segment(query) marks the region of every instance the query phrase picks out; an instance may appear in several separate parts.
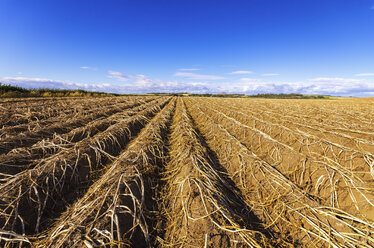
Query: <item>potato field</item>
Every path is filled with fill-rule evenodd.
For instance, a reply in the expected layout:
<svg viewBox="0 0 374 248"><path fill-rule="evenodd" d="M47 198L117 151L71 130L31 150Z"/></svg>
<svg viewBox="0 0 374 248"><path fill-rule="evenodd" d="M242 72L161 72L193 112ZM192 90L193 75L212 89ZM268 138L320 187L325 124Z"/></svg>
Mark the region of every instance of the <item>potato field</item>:
<svg viewBox="0 0 374 248"><path fill-rule="evenodd" d="M235 247L374 247L374 99L342 98L327 100L174 97L158 96L122 96L93 98L37 98L0 100L0 247Z"/></svg>

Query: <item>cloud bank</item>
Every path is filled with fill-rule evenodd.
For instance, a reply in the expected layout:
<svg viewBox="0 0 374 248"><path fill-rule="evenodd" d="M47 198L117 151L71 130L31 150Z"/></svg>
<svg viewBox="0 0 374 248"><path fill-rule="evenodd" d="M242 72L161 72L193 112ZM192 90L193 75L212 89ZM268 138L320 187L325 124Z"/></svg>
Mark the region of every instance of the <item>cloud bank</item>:
<svg viewBox="0 0 374 248"><path fill-rule="evenodd" d="M0 81L9 84L15 85L26 88L30 89L31 88L40 88L63 89L82 89L92 91L101 91L110 92L110 90L116 90L111 88L112 85L107 83L96 84L78 83L70 81L65 81L48 79L38 78L15 77L5 77L0 79Z"/></svg>
<svg viewBox="0 0 374 248"><path fill-rule="evenodd" d="M219 92L246 94L271 93L290 93L313 94L321 94L339 96L374 96L374 80L345 78L324 78L324 77L308 79L300 82L275 82L267 80L250 78L243 78L233 81L208 82L203 80L196 80L192 82L186 81L173 81L153 79L143 75L129 75L113 71L108 71L108 77L118 82L110 83L91 83L93 84L38 78L14 77L9 77L1 78L0 81L2 82L27 88L46 88L69 89L82 89L90 91L99 91L117 93L145 93L158 92L167 93L178 92L201 93L221 93Z"/></svg>

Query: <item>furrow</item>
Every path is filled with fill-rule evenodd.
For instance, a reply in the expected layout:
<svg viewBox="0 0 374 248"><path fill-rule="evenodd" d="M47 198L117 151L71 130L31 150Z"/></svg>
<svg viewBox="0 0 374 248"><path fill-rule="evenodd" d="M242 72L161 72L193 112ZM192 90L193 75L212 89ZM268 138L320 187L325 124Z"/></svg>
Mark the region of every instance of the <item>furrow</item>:
<svg viewBox="0 0 374 248"><path fill-rule="evenodd" d="M204 110L219 123L236 136L240 138L245 145L271 164L275 164L279 170L283 173L298 186L303 188L321 202L332 207L337 207L352 214L362 217L369 216L369 218L374 218L373 184L370 164L373 162L368 157L355 153L349 156L344 156L340 159L310 150L305 154L298 149L296 149L282 142L255 128L248 126L225 114L214 109L204 107ZM346 161L354 166L352 166L342 163Z"/></svg>
<svg viewBox="0 0 374 248"><path fill-rule="evenodd" d="M128 247L150 247L158 233L155 214L157 207L155 200L156 189L160 183L160 173L163 169L166 157L169 127L175 106L175 100L172 100L140 133L131 143L128 147L113 163L109 165L105 174L91 186L87 193L70 207L56 222L43 239L33 243L38 247Z"/></svg>
<svg viewBox="0 0 374 248"><path fill-rule="evenodd" d="M27 106L24 108L15 108L15 111L10 110L5 113L0 120L0 127L17 126L17 125L38 123L38 122L59 116L69 115L76 113L81 110L91 108L93 104L99 103L103 100L109 103L108 98L91 99L83 98L77 99L70 99L70 101L60 101L52 100L49 105L48 102L37 107ZM111 99L115 101L115 97Z"/></svg>
<svg viewBox="0 0 374 248"><path fill-rule="evenodd" d="M179 100L173 121L170 145L170 161L167 166L164 179L166 183L164 194L164 215L166 219L164 239L160 240L160 247L260 247L271 246L271 240L267 238L267 233L260 229L255 217L243 202L238 191L209 153L209 148L205 147L187 112L183 101ZM247 223L250 219L255 220L251 223Z"/></svg>
<svg viewBox="0 0 374 248"><path fill-rule="evenodd" d="M19 148L13 150L7 154L0 155L0 179L9 176L11 177L20 172L26 169L34 167L37 162L41 159L45 159L59 152L59 151L68 149L84 139L92 137L98 133L104 131L109 127L123 120L139 113L140 111L158 104L164 101L164 99L158 99L141 105L112 115L104 119L95 120L84 126L76 128L65 134L59 135L54 134L54 139L44 139L30 147Z"/></svg>
<svg viewBox="0 0 374 248"><path fill-rule="evenodd" d="M368 222L353 216L339 209L321 205L315 200L309 197L308 193L293 183L273 166L265 161L239 141L237 137L230 132L222 125L217 123L204 111L194 104L188 104L199 128L207 138L208 144L215 148L219 160L227 169L230 176L243 192L246 201L268 226L280 235L279 238L293 247L357 247L370 247L374 244L372 234L374 226Z"/></svg>
<svg viewBox="0 0 374 248"><path fill-rule="evenodd" d="M54 218L58 216L65 208L81 195L93 181L96 178L101 174L100 170L124 149L130 140L139 133L142 128L149 122L151 118L159 112L171 99L166 99L163 103L148 109L142 111L137 115L127 118L95 136L82 142L73 147L60 152L54 156L42 161L32 169L24 171L9 179L0 185L0 192L2 192L0 199L0 228L9 231L19 234L35 234L46 228Z"/></svg>
<svg viewBox="0 0 374 248"><path fill-rule="evenodd" d="M31 128L25 132L20 132L16 135L8 134L11 130L2 130L7 134L1 138L0 143L0 155L8 152L15 148L22 147L27 147L32 145L43 139L52 137L55 134L62 134L70 131L76 128L84 125L88 123L93 120L100 118L109 116L115 113L128 108L132 108L138 106L144 102L139 102L131 104L126 104L123 106L115 106L104 111L100 110L104 107L102 107L86 111L86 114L83 110L82 114L74 114L74 116L67 116L63 118L59 116L50 121L49 125L38 124L36 128ZM13 127L13 129L17 129L17 127ZM62 119L64 122L60 123Z"/></svg>

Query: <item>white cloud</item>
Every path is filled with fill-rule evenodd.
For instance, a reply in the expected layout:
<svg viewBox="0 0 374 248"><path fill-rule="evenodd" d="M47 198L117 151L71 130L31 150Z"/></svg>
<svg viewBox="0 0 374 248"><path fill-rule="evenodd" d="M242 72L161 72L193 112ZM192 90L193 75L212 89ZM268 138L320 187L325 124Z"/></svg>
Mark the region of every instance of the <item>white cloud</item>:
<svg viewBox="0 0 374 248"><path fill-rule="evenodd" d="M195 68L183 68L179 69L179 71L198 71L201 69Z"/></svg>
<svg viewBox="0 0 374 248"><path fill-rule="evenodd" d="M135 75L124 74L120 72L116 71L109 70L108 72L108 76L109 78L113 78L119 81L127 81L133 79L137 79L141 80L147 78L146 76L141 74Z"/></svg>
<svg viewBox="0 0 374 248"><path fill-rule="evenodd" d="M309 79L306 84L308 87L308 92L312 92L309 94L326 94L347 96L351 95L356 96L361 96L369 93L374 90L374 81L367 80L361 79L339 78L315 78L313 79Z"/></svg>
<svg viewBox="0 0 374 248"><path fill-rule="evenodd" d="M310 82L319 83L329 83L338 84L355 83L362 82L362 80L360 79L341 78L331 78L321 77L319 78L309 79Z"/></svg>
<svg viewBox="0 0 374 248"><path fill-rule="evenodd" d="M97 68L88 66L81 66L80 68L84 70L97 70Z"/></svg>
<svg viewBox="0 0 374 248"><path fill-rule="evenodd" d="M215 86L218 92L224 91L228 93L256 94L261 93L290 93L313 94L319 94L341 96L372 96L374 91L374 81L345 78L330 78L315 78L298 82L282 82L266 81L261 79L251 78L242 78L237 81L218 85Z"/></svg>
<svg viewBox="0 0 374 248"><path fill-rule="evenodd" d="M374 73L358 73L360 74L355 74L355 76L362 77L370 76L374 76Z"/></svg>
<svg viewBox="0 0 374 248"><path fill-rule="evenodd" d="M238 71L234 71L228 74L238 75L251 74L255 73L252 71L246 71L240 70Z"/></svg>
<svg viewBox="0 0 374 248"><path fill-rule="evenodd" d="M298 82L274 82L264 81L260 79L246 78L241 78L239 81L230 83L231 84L221 86L220 91L224 91L230 93L256 94L259 93L290 93L313 94L319 94L343 96L370 96L374 90L374 81L352 79L346 78L316 78Z"/></svg>
<svg viewBox="0 0 374 248"><path fill-rule="evenodd" d="M26 88L40 88L63 89L82 89L90 91L104 91L111 85L106 83L96 84L78 83L70 81L55 80L49 79L37 78L15 77L5 77L0 79L2 81L10 84L15 85Z"/></svg>
<svg viewBox="0 0 374 248"><path fill-rule="evenodd" d="M107 77L116 79L118 80L121 81L126 81L130 79L130 77L129 76L124 74L120 72L114 71L109 70L108 72L109 76Z"/></svg>
<svg viewBox="0 0 374 248"><path fill-rule="evenodd" d="M205 75L193 73L187 72L177 72L173 75L179 77L183 77L196 80L216 80L225 79L224 77L213 75Z"/></svg>
<svg viewBox="0 0 374 248"><path fill-rule="evenodd" d="M278 76L281 74L275 73L264 73L266 74L262 74L262 76Z"/></svg>
<svg viewBox="0 0 374 248"><path fill-rule="evenodd" d="M49 79L37 78L13 77L8 77L0 78L0 82L1 82L26 88L40 88L63 89L81 89L89 91L98 91L112 93L129 93L131 94L157 92L167 93L178 92L203 93L210 92L209 84L204 82L190 82L168 81L151 79L143 75L139 76L131 76L131 80L127 81L120 85L104 83L91 84Z"/></svg>

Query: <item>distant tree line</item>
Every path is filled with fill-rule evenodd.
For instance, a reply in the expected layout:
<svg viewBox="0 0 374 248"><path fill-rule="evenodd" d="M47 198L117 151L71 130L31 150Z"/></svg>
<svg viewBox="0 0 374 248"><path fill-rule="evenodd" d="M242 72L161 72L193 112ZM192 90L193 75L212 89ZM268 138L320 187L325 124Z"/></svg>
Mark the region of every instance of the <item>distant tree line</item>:
<svg viewBox="0 0 374 248"><path fill-rule="evenodd" d="M30 91L21 87L15 86L0 83L0 94L1 94L12 92L23 93L27 93Z"/></svg>
<svg viewBox="0 0 374 248"><path fill-rule="evenodd" d="M324 99L329 98L329 96L323 95L305 95L296 93L284 94L274 94L266 93L264 94L250 95L247 97L256 98L262 98L281 99Z"/></svg>
<svg viewBox="0 0 374 248"><path fill-rule="evenodd" d="M13 86L9 84L4 84L0 83L0 97L86 97L105 96L109 96L140 95L142 94L119 94L99 92L95 92L87 91L79 89L74 90L60 89L50 89L46 88L36 89L27 89L17 86ZM322 95L306 95L294 93L288 94L271 94L269 93L253 95L237 94L228 94L223 92L216 94L206 93L200 94L183 92L177 93L162 93L157 92L153 93L148 93L148 95L173 96L185 96L208 97L235 98L244 98L248 97L253 98L259 98L282 99L328 99L330 96Z"/></svg>
<svg viewBox="0 0 374 248"><path fill-rule="evenodd" d="M236 94L232 94L220 93L216 94L204 93L200 94L192 93L148 93L151 95L156 95L177 96L186 96L207 97L211 97L232 98L243 98L247 97L252 98L260 98L281 99L328 99L329 97L330 96L322 95L305 95L296 93L284 94L275 94L267 93L254 95Z"/></svg>
<svg viewBox="0 0 374 248"><path fill-rule="evenodd" d="M218 93L220 94L202 93L201 94L195 93L147 93L150 95L156 95L173 96L188 96L205 97L221 97L232 98L243 97L247 97L243 94L226 94Z"/></svg>
<svg viewBox="0 0 374 248"><path fill-rule="evenodd" d="M84 97L107 96L115 96L120 94L110 94L102 92L95 92L87 91L79 89L75 90L59 89L49 89L45 88L35 89L27 89L17 86L13 86L9 84L4 84L0 83L0 97L12 97L10 98L17 97Z"/></svg>

